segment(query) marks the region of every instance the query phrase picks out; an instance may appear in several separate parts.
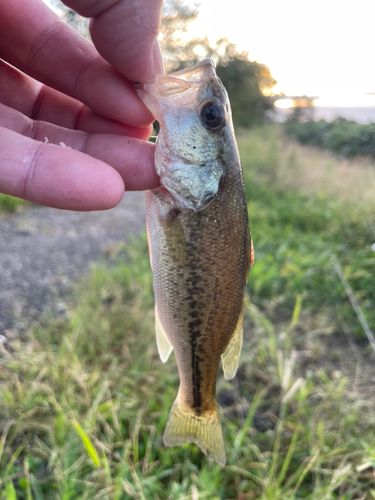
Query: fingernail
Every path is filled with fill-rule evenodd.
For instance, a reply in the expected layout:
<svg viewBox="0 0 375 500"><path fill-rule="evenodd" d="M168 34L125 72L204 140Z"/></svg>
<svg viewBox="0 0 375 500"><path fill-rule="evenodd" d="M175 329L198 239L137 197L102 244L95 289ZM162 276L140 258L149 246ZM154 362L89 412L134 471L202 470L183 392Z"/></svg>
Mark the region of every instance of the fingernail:
<svg viewBox="0 0 375 500"><path fill-rule="evenodd" d="M158 74L163 74L164 76L164 66L162 57L159 45L157 39L153 47L153 58L155 73Z"/></svg>

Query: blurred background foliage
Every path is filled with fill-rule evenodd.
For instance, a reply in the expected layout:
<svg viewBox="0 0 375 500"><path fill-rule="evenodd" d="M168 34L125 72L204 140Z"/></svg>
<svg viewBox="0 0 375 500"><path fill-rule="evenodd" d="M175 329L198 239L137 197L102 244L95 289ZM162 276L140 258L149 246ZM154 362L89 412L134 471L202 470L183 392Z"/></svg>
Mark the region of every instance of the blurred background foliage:
<svg viewBox="0 0 375 500"><path fill-rule="evenodd" d="M198 13L197 9L193 8L178 0L170 0L164 4L161 35L159 41L164 59L167 73L192 65L205 58L211 58L216 62L218 75L227 89L231 103L234 124L238 126L247 127L258 125L264 121L266 112L274 107L267 96L277 83L266 65L250 60L248 52L239 52L234 44L230 43L228 39L223 38L213 44L206 38L198 38L187 41L181 38L182 34L186 31L190 22L195 19Z"/></svg>
<svg viewBox="0 0 375 500"><path fill-rule="evenodd" d="M316 121L310 120L306 121L300 120L291 120L285 124L285 128L286 132L296 139L302 144L320 147L331 151L343 157L352 158L358 155L363 155L375 158L375 123L365 124L360 124L354 121L350 121L343 118L338 118L331 122L323 120Z"/></svg>
<svg viewBox="0 0 375 500"><path fill-rule="evenodd" d="M159 42L165 66L165 72L169 73L195 64L205 58L211 58L216 62L218 75L227 89L231 102L234 124L239 126L246 127L260 124L265 120L265 112L273 108L273 103L266 97L277 83L266 65L250 60L248 52L239 52L234 44L230 43L228 39L221 39L214 43L205 38L186 39L184 35L187 31L190 22L197 18L199 8L181 0L165 0L163 7L161 30ZM53 0L52 4L62 18L83 35L89 38L88 20L83 18L57 0Z"/></svg>

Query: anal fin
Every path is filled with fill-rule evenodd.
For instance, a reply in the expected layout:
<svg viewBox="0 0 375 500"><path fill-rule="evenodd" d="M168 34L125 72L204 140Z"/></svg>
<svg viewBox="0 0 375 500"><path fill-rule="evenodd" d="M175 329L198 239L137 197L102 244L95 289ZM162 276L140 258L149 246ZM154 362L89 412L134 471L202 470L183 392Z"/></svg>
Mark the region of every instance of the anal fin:
<svg viewBox="0 0 375 500"><path fill-rule="evenodd" d="M155 305L155 322L156 338L158 350L161 360L164 364L167 361L173 349L173 348L169 341L162 325L161 324L158 314L157 308Z"/></svg>
<svg viewBox="0 0 375 500"><path fill-rule="evenodd" d="M242 347L243 337L243 311L242 311L237 323L237 325L229 343L225 351L222 355L222 363L224 374L225 379L229 380L233 379L236 374L239 362Z"/></svg>

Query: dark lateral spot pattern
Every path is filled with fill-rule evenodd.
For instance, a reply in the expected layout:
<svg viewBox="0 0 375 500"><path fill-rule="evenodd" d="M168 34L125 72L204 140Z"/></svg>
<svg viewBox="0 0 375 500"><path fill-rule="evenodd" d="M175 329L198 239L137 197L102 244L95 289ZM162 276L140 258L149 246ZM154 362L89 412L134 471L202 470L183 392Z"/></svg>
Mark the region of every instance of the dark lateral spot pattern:
<svg viewBox="0 0 375 500"><path fill-rule="evenodd" d="M227 177L220 185L221 192L206 210L196 213L189 211L174 212L172 217L158 217L155 224L149 223L150 229L156 231L150 235L155 242L153 264L155 297L163 306L159 313L166 330L172 333L173 343L181 381L181 389L185 402L195 409L196 414L212 410L215 400L215 388L217 372L222 354L227 346L236 325L243 306L246 262L246 247L244 243L247 228L246 201L240 201L238 193L241 189L240 180L231 183ZM238 223L241 213L244 221Z"/></svg>

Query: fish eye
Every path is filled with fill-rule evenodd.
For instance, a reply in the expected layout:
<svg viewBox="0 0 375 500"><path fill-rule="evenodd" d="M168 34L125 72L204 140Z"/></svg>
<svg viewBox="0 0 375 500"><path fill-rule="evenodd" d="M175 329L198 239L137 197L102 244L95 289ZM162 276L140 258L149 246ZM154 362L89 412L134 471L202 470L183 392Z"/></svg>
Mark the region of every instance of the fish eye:
<svg viewBox="0 0 375 500"><path fill-rule="evenodd" d="M202 107L200 115L202 121L206 128L213 130L217 130L222 127L225 123L225 113L223 107L219 103L215 102L208 102Z"/></svg>

